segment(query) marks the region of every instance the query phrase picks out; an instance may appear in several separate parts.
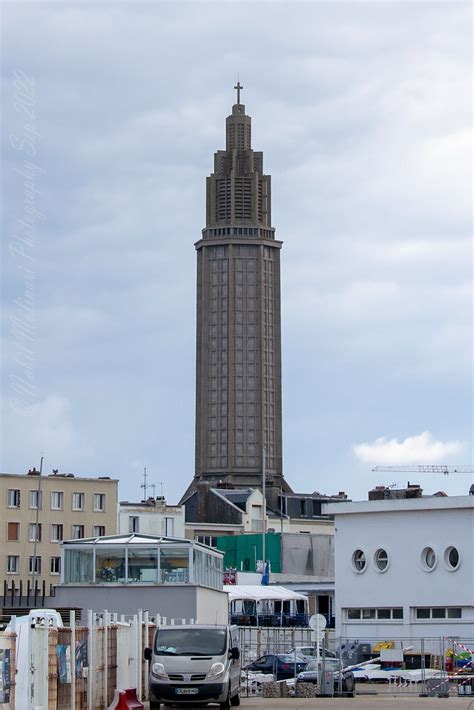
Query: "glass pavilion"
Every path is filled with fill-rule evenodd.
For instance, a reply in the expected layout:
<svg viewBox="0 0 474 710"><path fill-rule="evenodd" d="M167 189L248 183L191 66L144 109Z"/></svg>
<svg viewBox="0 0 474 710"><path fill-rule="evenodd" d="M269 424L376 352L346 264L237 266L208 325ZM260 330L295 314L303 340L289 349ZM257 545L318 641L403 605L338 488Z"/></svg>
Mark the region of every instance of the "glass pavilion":
<svg viewBox="0 0 474 710"><path fill-rule="evenodd" d="M66 541L62 542L62 577L61 584L68 585L147 584L151 585L182 584L197 585L222 590L223 586L223 553L193 540L150 536L138 534L127 534Z"/></svg>

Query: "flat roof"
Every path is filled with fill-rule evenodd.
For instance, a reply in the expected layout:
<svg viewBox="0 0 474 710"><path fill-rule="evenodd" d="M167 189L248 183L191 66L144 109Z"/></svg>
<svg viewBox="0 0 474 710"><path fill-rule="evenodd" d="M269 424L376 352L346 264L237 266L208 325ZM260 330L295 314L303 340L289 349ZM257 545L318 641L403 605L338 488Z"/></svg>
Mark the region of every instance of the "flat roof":
<svg viewBox="0 0 474 710"><path fill-rule="evenodd" d="M154 545L176 547L183 547L183 546L200 548L212 554L223 556L225 554L215 548L211 547L192 539L149 535L134 533L128 534L120 534L87 538L81 538L65 540L61 542L61 546L88 547L92 545L117 546L142 545Z"/></svg>
<svg viewBox="0 0 474 710"><path fill-rule="evenodd" d="M42 473L40 477L39 470L34 473L0 473L0 477L20 478L24 480L36 480L41 477L42 480L46 479L63 480L86 480L106 482L114 482L118 484L119 480L106 475L98 476L80 476L70 473L60 473L56 474L50 473Z"/></svg>
<svg viewBox="0 0 474 710"><path fill-rule="evenodd" d="M398 499L390 499L367 501L343 502L335 504L324 504L323 511L336 516L345 515L375 513L391 513L428 510L470 509L474 507L474 495L465 495L463 496L424 496L420 498Z"/></svg>

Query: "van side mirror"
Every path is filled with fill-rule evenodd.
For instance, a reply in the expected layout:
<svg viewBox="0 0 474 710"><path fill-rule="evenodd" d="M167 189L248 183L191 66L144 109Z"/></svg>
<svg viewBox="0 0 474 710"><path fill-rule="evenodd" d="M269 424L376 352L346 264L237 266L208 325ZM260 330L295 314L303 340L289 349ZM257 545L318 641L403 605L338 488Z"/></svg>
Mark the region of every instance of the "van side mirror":
<svg viewBox="0 0 474 710"><path fill-rule="evenodd" d="M144 660L149 661L153 660L152 659L152 649L149 647L145 647L144 650Z"/></svg>
<svg viewBox="0 0 474 710"><path fill-rule="evenodd" d="M230 658L233 660L238 660L240 657L240 651L238 647L234 647L230 649Z"/></svg>

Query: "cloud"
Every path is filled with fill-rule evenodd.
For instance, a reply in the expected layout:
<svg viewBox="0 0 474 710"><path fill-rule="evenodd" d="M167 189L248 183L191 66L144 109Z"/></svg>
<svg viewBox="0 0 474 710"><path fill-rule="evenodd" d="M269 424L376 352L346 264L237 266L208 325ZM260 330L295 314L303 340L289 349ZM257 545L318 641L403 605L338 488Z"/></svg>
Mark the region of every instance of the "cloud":
<svg viewBox="0 0 474 710"><path fill-rule="evenodd" d="M353 451L357 458L364 463L379 464L404 464L445 463L448 458L459 453L464 450L464 444L459 441L452 441L444 442L435 440L431 432L425 431L418 435L410 436L401 441L397 439L388 439L384 437L377 438L373 443L364 443L353 445Z"/></svg>
<svg viewBox="0 0 474 710"><path fill-rule="evenodd" d="M71 402L66 397L56 394L49 394L40 400L28 402L20 398L13 392L8 399L3 401L3 406L4 420L3 434L2 469L12 471L12 467L4 464L15 459L17 471L36 465L43 452L48 465L57 466L59 461L73 465L74 459L85 447L73 422Z"/></svg>
<svg viewBox="0 0 474 710"><path fill-rule="evenodd" d="M14 234L24 195L15 170L21 157L10 145L9 135L20 135L25 121L14 99L13 71L19 67L36 80L40 166L44 168L38 200L46 219L40 226L35 257L37 331L35 345L36 382L42 405L30 422L20 418L6 405L0 439L5 470L26 470L43 449L53 465L76 472L99 471L120 477L121 497L138 498L143 465L154 482L164 481L167 498L179 498L192 476L194 464L195 254L193 245L205 223L205 177L212 171L213 152L225 146L225 119L234 98L233 85L239 71L256 150L263 150L265 171L272 175L272 211L278 239L282 239L283 384L285 473L301 490L332 485L365 491L360 472L352 476L352 442L373 441L382 432L442 431L446 440L471 441L471 230L470 163L471 9L458 3L266 3L121 3L108 7L83 3L6 4L3 65L4 109L3 135L5 235ZM8 374L15 369L15 344L7 325L22 285L17 266L7 253L2 265L4 398L9 394ZM242 21L248 25L245 44L240 40ZM318 451L318 480L314 471L314 450Z"/></svg>

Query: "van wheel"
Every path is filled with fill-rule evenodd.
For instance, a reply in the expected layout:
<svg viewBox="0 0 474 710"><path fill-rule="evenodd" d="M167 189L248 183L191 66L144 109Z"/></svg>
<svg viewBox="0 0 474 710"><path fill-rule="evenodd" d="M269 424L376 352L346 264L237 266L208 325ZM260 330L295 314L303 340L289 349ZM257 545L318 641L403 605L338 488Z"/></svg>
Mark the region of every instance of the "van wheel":
<svg viewBox="0 0 474 710"><path fill-rule="evenodd" d="M238 693L230 699L230 704L233 706L239 706L240 704L240 694Z"/></svg>
<svg viewBox="0 0 474 710"><path fill-rule="evenodd" d="M220 703L220 710L229 710L231 706L232 701L230 697L230 687L228 693L226 700L224 702Z"/></svg>

